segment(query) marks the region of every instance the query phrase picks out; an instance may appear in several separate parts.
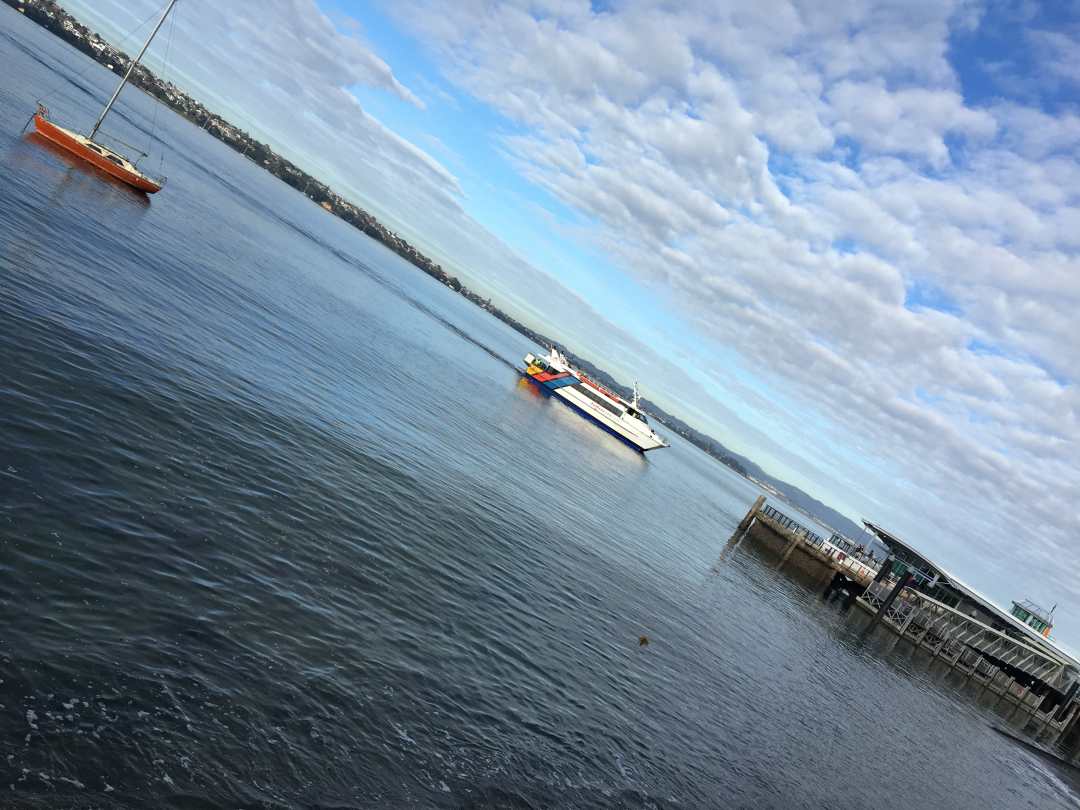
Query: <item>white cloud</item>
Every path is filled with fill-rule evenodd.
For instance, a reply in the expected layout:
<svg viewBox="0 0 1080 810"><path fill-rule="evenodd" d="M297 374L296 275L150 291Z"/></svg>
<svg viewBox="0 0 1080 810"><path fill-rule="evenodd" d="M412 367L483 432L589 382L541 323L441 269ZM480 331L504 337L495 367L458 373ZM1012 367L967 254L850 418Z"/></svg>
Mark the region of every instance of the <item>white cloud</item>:
<svg viewBox="0 0 1080 810"><path fill-rule="evenodd" d="M1006 553L1028 524L1027 505L1038 503L1047 516L1037 542L1064 549L1080 528L1071 493L1080 487L1078 397L1080 330L1073 315L1080 305L1079 119L1071 113L1051 114L1014 100L976 108L966 103L949 55L952 32L972 33L989 18L977 3L850 2L632 4L601 15L575 3L536 16L527 7L403 4L396 13L434 52L449 79L530 132L504 142L523 174L596 224L590 239L714 342L732 349L780 395L773 405L731 382L722 383L749 421L785 432L810 465L830 491L852 506L882 510L903 531L946 537L940 550L946 561L973 560L992 547ZM1070 70L1071 42L1046 41L1062 73ZM1043 570L1054 598L1067 589L1056 572ZM828 426L813 435L799 431L806 422ZM872 456L856 459L853 446Z"/></svg>
<svg viewBox="0 0 1080 810"><path fill-rule="evenodd" d="M916 88L889 90L881 80L861 83L841 81L829 90L827 97L834 118L833 129L835 134L857 140L863 148L886 154L895 154L919 157L936 169L948 167L951 160L945 136L951 134L986 140L995 134L996 122L988 112L967 109L958 93L953 91Z"/></svg>
<svg viewBox="0 0 1080 810"><path fill-rule="evenodd" d="M1028 35L1034 53L1044 67L1051 75L1071 85L1080 84L1080 41L1063 31L1030 31Z"/></svg>
<svg viewBox="0 0 1080 810"><path fill-rule="evenodd" d="M1004 101L991 110L1002 127L1004 146L1024 157L1034 160L1039 160L1053 154L1061 154L1075 158L1080 145L1080 118L1073 111L1050 115L1037 108Z"/></svg>

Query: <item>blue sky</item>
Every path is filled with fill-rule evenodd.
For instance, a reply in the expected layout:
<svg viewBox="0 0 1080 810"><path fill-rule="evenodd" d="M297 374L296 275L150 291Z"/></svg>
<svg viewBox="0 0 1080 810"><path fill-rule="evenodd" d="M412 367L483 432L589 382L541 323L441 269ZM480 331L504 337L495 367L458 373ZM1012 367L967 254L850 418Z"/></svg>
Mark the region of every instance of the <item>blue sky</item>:
<svg viewBox="0 0 1080 810"><path fill-rule="evenodd" d="M1079 559L1080 335L1075 315L1080 305L1080 18L1076 4L953 0L824 4L801 0L660 3L545 0L517 3L324 0L265 0L255 16L248 5L184 0L171 69L178 82L377 214L505 308L628 381L639 378L646 396L842 511L889 526L1001 601L1026 596L1072 606L1074 638L1080 639L1080 586L1070 574ZM146 16L158 0L70 0L69 8L104 30L121 31Z"/></svg>
<svg viewBox="0 0 1080 810"><path fill-rule="evenodd" d="M415 38L394 24L376 5L353 2L326 2L319 4L342 31L349 31L350 21L360 21L364 37L381 56L395 66L395 73L406 86L417 87L425 100L424 110L372 86L357 85L349 88L366 110L398 133L431 152L456 174L462 188L462 202L467 213L512 247L522 257L588 301L600 313L613 313L634 334L650 333L650 340L680 330L684 339L689 337L680 321L655 307L655 296L613 265L601 250L551 231L557 222L565 233L588 229L590 222L551 194L521 176L503 150L499 136L521 134L528 131L444 80L438 67ZM476 275L467 267L458 268L464 276Z"/></svg>

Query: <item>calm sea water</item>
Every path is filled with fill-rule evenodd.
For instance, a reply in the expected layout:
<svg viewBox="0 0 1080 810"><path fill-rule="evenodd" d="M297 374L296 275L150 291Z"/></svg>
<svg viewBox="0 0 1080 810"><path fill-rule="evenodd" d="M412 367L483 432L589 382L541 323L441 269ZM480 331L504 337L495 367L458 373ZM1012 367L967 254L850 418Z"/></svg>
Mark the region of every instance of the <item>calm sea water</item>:
<svg viewBox="0 0 1080 810"><path fill-rule="evenodd" d="M149 203L17 133L43 87L57 119L87 125L112 80L98 67L71 84L88 61L5 7L0 7L0 657L0 807L342 808L355 807L859 807L1052 808L1077 806L1077 798L1052 770L988 729L995 712L889 637L860 640L858 617L844 616L749 549L717 563L724 543L757 491L683 442L643 459L521 381L514 369L528 342L187 123L160 110L171 183ZM123 140L144 144L153 103L132 91L111 126Z"/></svg>

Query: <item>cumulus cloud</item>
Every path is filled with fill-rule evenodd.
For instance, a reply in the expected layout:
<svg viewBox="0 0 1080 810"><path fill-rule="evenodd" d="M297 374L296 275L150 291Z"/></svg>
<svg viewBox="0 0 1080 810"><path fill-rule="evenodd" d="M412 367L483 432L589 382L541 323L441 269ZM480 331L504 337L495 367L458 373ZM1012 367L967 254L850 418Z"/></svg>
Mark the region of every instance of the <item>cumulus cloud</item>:
<svg viewBox="0 0 1080 810"><path fill-rule="evenodd" d="M1041 63L1050 75L1074 86L1080 82L1080 40L1064 32L1056 31L1039 30L1028 33L1031 44Z"/></svg>
<svg viewBox="0 0 1080 810"><path fill-rule="evenodd" d="M1078 398L1080 332L1073 315L1080 303L1079 119L1019 97L976 107L964 98L962 77L950 59L950 38L1002 22L974 2L728 3L628 3L600 13L586 3L438 6L416 0L395 6L399 19L432 50L448 78L526 131L503 141L522 173L596 226L589 238L714 343L730 347L778 393L771 404L717 374L716 383L751 423L777 425L798 449L828 495L905 530L960 568L972 567L1002 599L1015 589L988 561L1009 554L1021 536L1048 551L1068 549L1080 526L1072 493L1080 488ZM1048 71L1065 81L1075 79L1076 44L1068 36L1035 31ZM1028 581L1049 599L1078 595L1058 571L1043 568ZM1039 536L1030 538L1030 506L1039 505ZM828 426L810 435L798 428L807 422Z"/></svg>
<svg viewBox="0 0 1080 810"><path fill-rule="evenodd" d="M956 91L913 88L889 91L882 80L858 83L845 80L837 83L830 89L827 99L835 119L832 125L835 135L855 139L864 147L883 154L891 153L916 156L938 169L947 167L952 160L945 139L950 134L987 140L996 132L996 122L988 112L968 109Z"/></svg>

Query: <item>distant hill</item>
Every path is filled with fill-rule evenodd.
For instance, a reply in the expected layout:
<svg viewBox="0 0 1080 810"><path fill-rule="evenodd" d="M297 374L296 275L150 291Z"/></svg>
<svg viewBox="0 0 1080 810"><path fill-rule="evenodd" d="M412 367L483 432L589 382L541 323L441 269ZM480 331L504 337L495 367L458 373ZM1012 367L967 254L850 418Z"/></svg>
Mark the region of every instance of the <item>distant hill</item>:
<svg viewBox="0 0 1080 810"><path fill-rule="evenodd" d="M743 476L768 485L777 491L789 502L815 520L857 542L865 542L863 528L838 511L818 500L794 485L769 474L753 461L727 448L719 442L687 425L646 400L642 400L648 412L663 424Z"/></svg>

